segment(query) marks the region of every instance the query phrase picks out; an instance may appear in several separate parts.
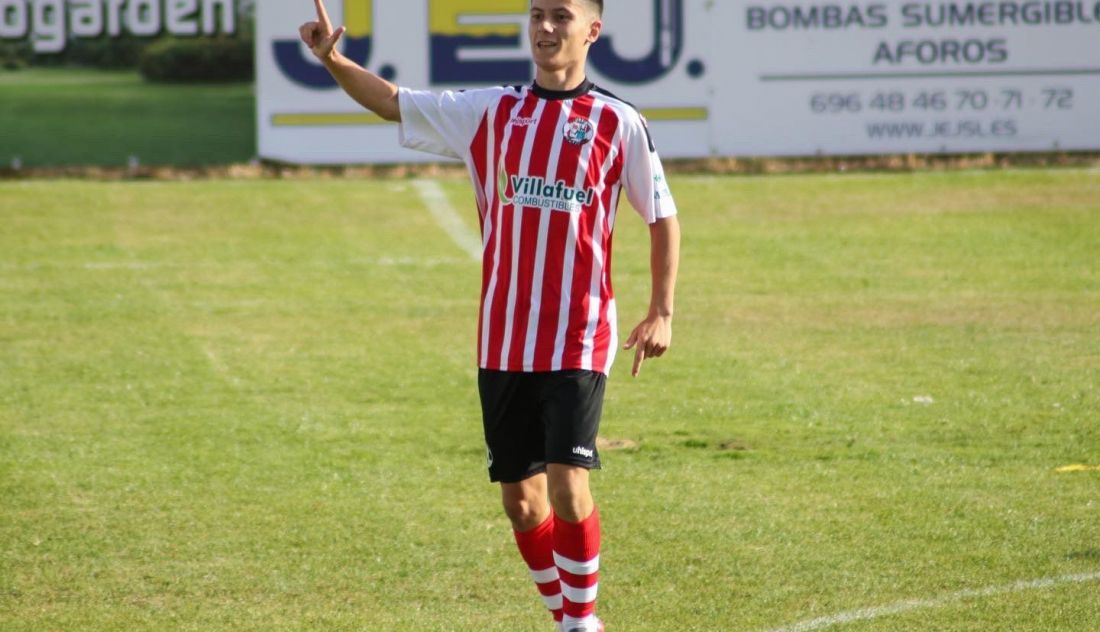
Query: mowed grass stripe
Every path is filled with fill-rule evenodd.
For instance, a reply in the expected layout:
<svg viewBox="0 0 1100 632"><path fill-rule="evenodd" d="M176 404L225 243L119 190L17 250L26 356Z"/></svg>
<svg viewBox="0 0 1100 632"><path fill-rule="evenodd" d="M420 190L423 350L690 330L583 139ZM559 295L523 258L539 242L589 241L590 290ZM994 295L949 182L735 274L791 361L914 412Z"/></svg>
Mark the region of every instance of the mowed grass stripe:
<svg viewBox="0 0 1100 632"><path fill-rule="evenodd" d="M384 205L372 216L356 210L356 196L291 186L257 204L249 204L250 187L215 187L204 195L173 185L119 187L100 185L106 209L122 208L137 211L77 219L72 223L107 226L106 232L85 237L72 234L74 241L114 244L107 254L97 247L79 254L84 262L109 254L111 260L174 261L164 272L89 271L74 279L67 269L58 274L87 293L67 304L89 302L78 337L91 340L87 350L67 344L42 360L46 372L73 353L81 366L116 367L119 392L146 385L139 410L119 411L118 392L108 396L120 436L108 436L100 452L138 460L121 470L139 470L138 480L103 480L107 505L117 495L126 498L125 530L104 518L103 533L59 525L114 570L134 566L151 573L123 552L103 560L97 541L121 536L140 550L173 536L163 530L208 533L202 542L178 541L161 572L188 580L192 562L208 569L243 548L255 559L245 566L221 571L219 581L248 583L246 603L254 594L287 592L283 587L247 579L256 574L294 576L296 586L311 579L296 569L301 560L270 560L281 539L344 539L347 547L376 546L374 518L343 515L340 524L310 524L308 508L300 513L307 522L282 520L280 507L317 503L329 486L380 487L383 500L395 494L384 487L396 468L376 446L398 437L411 442L396 403L404 381L417 378L411 371L374 372L364 358L342 369L341 349L353 349L348 340L367 340L375 352L417 351L419 345L409 309L430 311L435 302L430 294L413 303L404 292L420 266L388 267L365 283L377 292L369 297L332 291L332 276L369 275L371 268L294 265L299 255L317 260L382 253L395 259L411 255L402 244L431 244L431 223L404 216L406 238L378 234L370 225L387 222L384 193L373 192L372 199ZM186 598L128 575L116 579L79 578L89 586L88 607L98 616L112 616L111 587L126 583L138 598L186 609ZM125 333L121 344L111 345L95 339L100 297L134 308L141 326ZM74 402L64 407L85 441L103 433L95 412ZM300 310L332 316L328 326L353 328L332 339L317 325L279 316ZM360 599L383 600L389 588L360 573L348 578ZM332 424L357 437L318 460L311 444L334 442ZM362 573L382 563L398 572L419 561L374 553ZM395 495L400 502L426 479L411 453L407 491ZM280 606L246 606L252 617L278 622ZM172 515L149 517L130 506L170 506ZM354 418L311 413L319 400L330 412L354 407ZM136 609L119 620L128 625L157 618ZM377 322L370 336L358 326L365 312L374 312ZM200 392L179 393L171 387L181 374ZM229 209L231 218L221 225L201 208ZM285 248L283 222L297 225L295 245ZM165 498L145 497L142 487L173 492ZM271 380L253 360L260 356L271 366ZM236 534L245 523L252 542L241 542ZM285 356L299 348L312 349L307 358ZM370 496L355 512L374 513ZM345 462L355 462L356 470L343 482ZM319 225L306 220L323 214L329 219ZM414 207L413 196L394 208ZM156 369L167 358L177 358L176 363ZM270 408L273 396L281 402L275 411ZM98 379L85 386L99 391ZM95 472L109 464L93 462ZM39 528L37 538L51 540Z"/></svg>
<svg viewBox="0 0 1100 632"><path fill-rule="evenodd" d="M547 624L486 479L473 367L479 265L464 258L433 221L409 181L122 183L54 182L0 183L0 486L0 628L77 628L540 630ZM640 448L604 454L606 471L594 477L606 527L600 612L622 629L761 630L872 606L1009 584L1018 580L1098 571L1095 472L1056 473L1066 463L1100 463L1098 427L1100 191L1097 174L1084 171L1019 171L895 176L673 177L686 237L673 350L632 382L621 359L611 378L602 434L639 441ZM989 629L1081 629L1100 614L1087 586L1062 586L893 615L879 624L954 630L979 619ZM648 236L642 222L624 205L618 221L614 265L622 330L642 318L648 298ZM439 184L468 227L477 222L467 181L458 177Z"/></svg>
<svg viewBox="0 0 1100 632"><path fill-rule="evenodd" d="M244 163L256 156L255 98L252 83L221 83L170 85L146 83L136 71L105 71L96 69L38 68L0 72L0 164L10 165L17 157L25 167L42 167L74 165L126 166L134 156L142 164L187 166Z"/></svg>

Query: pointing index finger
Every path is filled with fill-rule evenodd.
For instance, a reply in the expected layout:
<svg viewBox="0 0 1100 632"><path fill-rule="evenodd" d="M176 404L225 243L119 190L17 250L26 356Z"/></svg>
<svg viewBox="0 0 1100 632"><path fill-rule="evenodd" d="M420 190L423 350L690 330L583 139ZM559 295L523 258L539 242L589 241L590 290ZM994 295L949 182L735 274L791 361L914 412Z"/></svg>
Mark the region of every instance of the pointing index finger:
<svg viewBox="0 0 1100 632"><path fill-rule="evenodd" d="M328 16L323 0L314 0L318 18L321 23L327 28L331 29L331 22Z"/></svg>
<svg viewBox="0 0 1100 632"><path fill-rule="evenodd" d="M642 363L646 357L645 346L643 345L639 345L635 353L634 361L631 373L633 378L639 375Z"/></svg>

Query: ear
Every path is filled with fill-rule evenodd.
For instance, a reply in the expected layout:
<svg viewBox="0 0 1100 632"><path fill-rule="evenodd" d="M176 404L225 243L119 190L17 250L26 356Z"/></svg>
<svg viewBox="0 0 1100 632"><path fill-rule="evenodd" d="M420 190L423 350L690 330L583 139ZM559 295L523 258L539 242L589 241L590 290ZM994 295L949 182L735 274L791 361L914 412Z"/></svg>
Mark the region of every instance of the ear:
<svg viewBox="0 0 1100 632"><path fill-rule="evenodd" d="M590 45L597 41L602 31L602 21L599 19L595 19L590 26L590 30L586 38L586 43Z"/></svg>

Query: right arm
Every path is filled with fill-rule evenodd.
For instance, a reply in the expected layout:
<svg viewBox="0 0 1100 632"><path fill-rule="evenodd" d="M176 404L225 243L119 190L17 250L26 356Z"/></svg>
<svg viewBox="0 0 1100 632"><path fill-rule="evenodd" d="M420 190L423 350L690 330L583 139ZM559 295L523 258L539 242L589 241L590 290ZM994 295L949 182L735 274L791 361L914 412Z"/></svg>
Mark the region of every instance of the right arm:
<svg viewBox="0 0 1100 632"><path fill-rule="evenodd" d="M314 0L317 12L318 20L305 23L300 28L301 40L308 45L315 56L321 61L343 90L357 102L386 120L397 122L401 120L397 86L360 66L337 51L334 47L346 29L342 26L334 31L326 11L322 0Z"/></svg>

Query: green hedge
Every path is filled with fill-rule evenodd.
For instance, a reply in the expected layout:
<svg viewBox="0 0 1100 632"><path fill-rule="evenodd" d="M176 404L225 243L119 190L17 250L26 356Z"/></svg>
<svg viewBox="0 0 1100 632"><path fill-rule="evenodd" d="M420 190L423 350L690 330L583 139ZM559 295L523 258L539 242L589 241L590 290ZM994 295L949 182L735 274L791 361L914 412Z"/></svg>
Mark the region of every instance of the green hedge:
<svg viewBox="0 0 1100 632"><path fill-rule="evenodd" d="M0 67L4 70L18 70L26 67L31 56L29 43L24 42L5 42L0 45Z"/></svg>
<svg viewBox="0 0 1100 632"><path fill-rule="evenodd" d="M99 68L111 68L115 69L132 68L136 66L144 48L150 44L149 40L128 35L117 37L105 36L93 39L74 38L70 40L64 52L58 55L37 55L33 65L50 65L57 64Z"/></svg>
<svg viewBox="0 0 1100 632"><path fill-rule="evenodd" d="M42 67L58 67L67 66L109 69L136 68L143 48L150 44L149 40L129 35L118 37L105 36L93 39L75 38L70 40L63 52L44 54L35 52L29 39L0 42L0 66L6 69L16 69L29 66Z"/></svg>
<svg viewBox="0 0 1100 632"><path fill-rule="evenodd" d="M253 53L253 39L249 37L187 38L164 38L146 47L140 56L139 69L146 80L156 82L186 82L241 81L251 80L254 74Z"/></svg>

